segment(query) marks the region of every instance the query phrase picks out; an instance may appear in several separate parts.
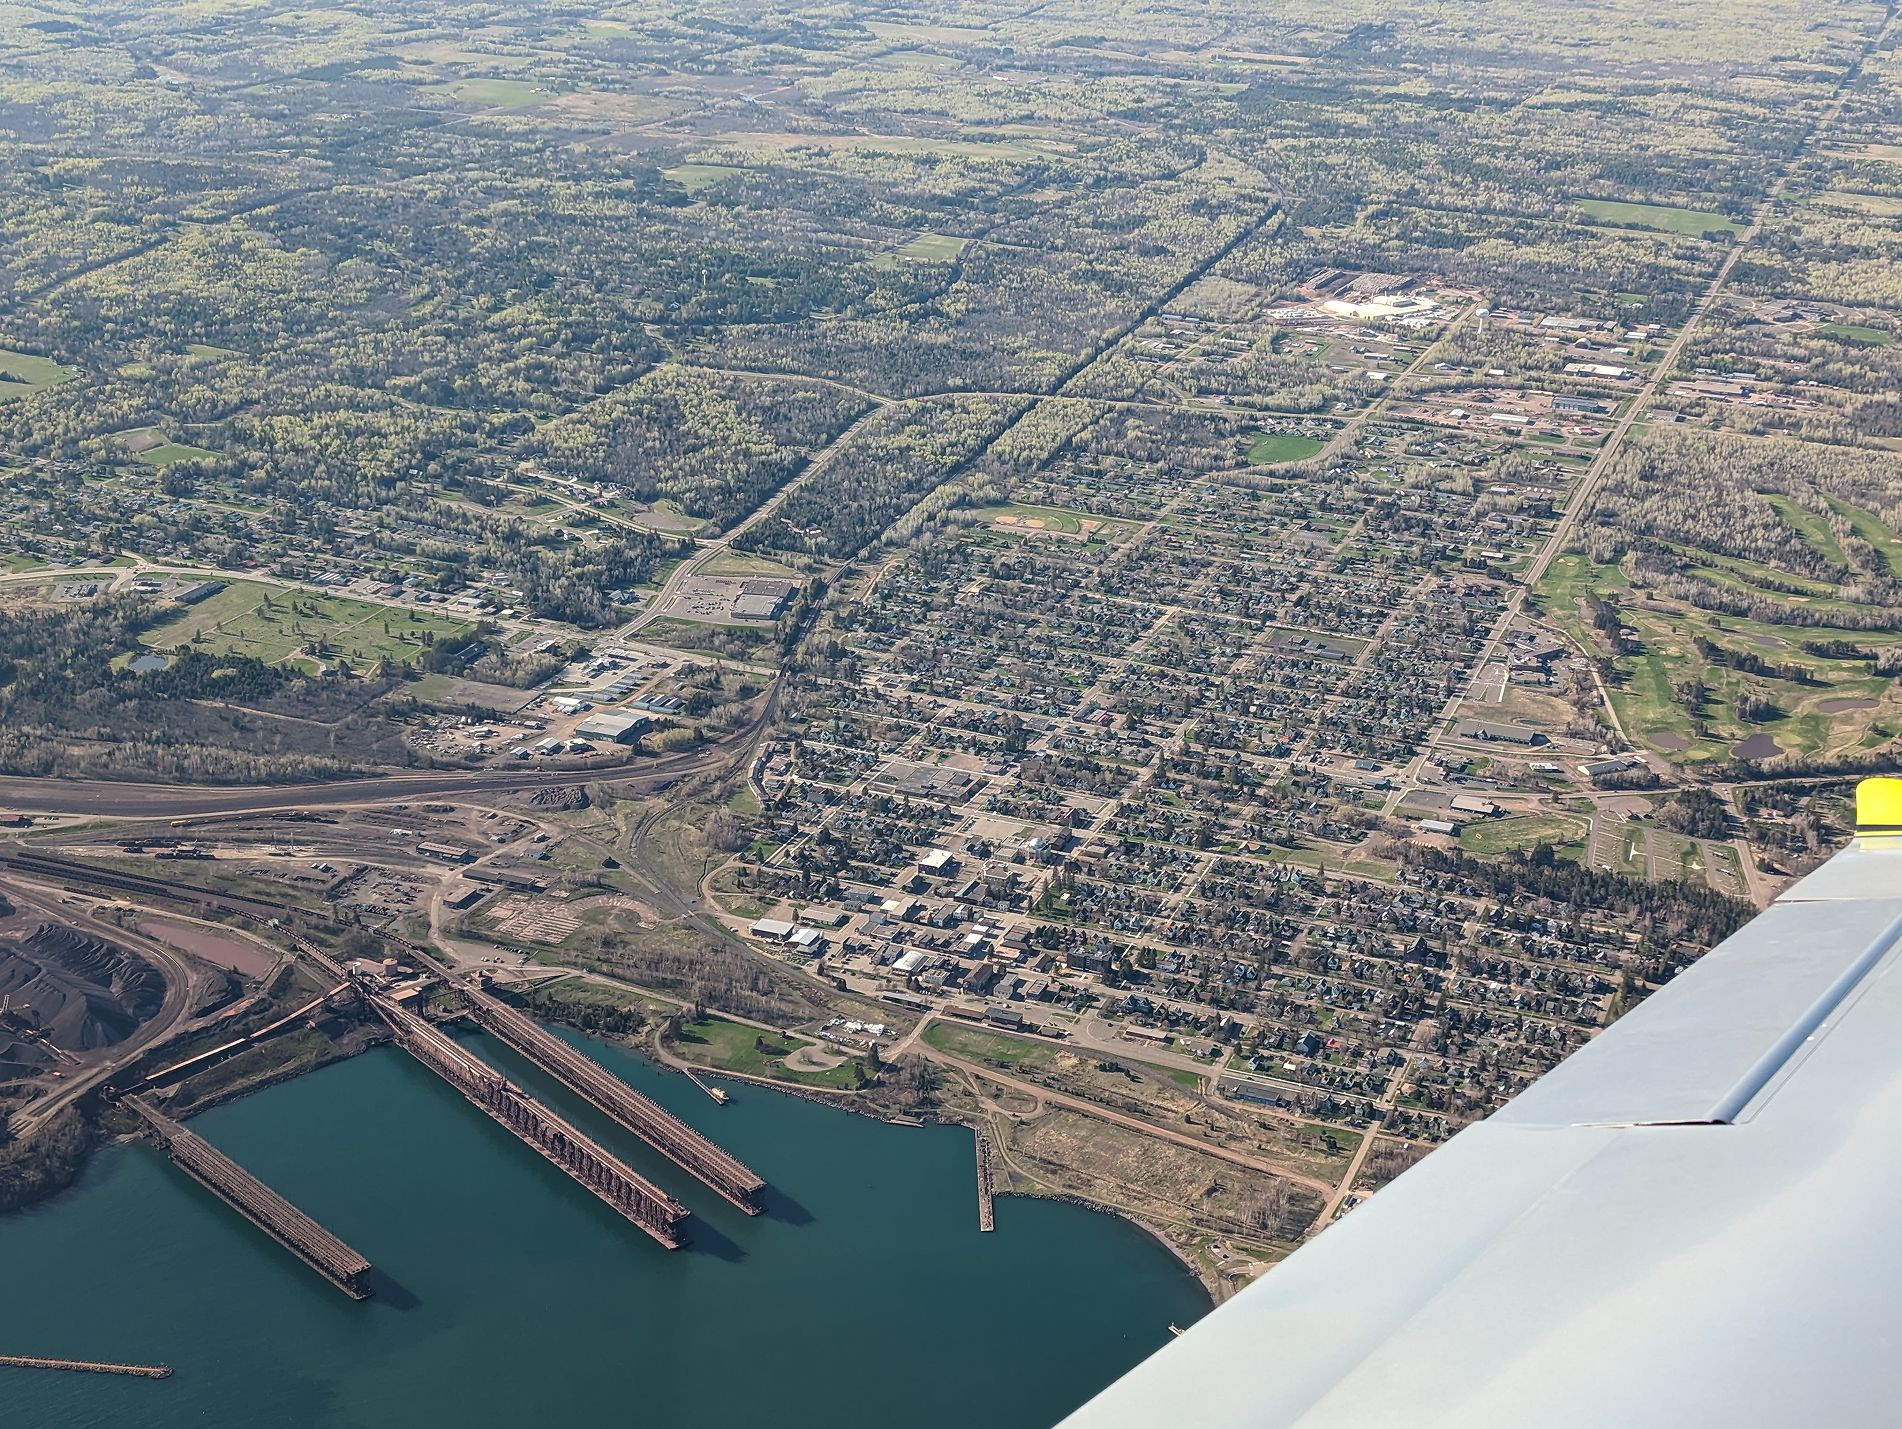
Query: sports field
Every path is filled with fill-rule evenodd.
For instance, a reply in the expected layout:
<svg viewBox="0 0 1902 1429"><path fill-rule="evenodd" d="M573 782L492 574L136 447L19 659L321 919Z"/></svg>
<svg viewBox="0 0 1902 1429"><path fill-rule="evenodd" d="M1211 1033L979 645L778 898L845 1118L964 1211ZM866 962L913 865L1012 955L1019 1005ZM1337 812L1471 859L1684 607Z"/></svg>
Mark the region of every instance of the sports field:
<svg viewBox="0 0 1902 1429"><path fill-rule="evenodd" d="M1259 433L1250 440L1246 455L1250 463L1264 465L1302 460L1319 452L1326 443L1314 438L1284 433Z"/></svg>

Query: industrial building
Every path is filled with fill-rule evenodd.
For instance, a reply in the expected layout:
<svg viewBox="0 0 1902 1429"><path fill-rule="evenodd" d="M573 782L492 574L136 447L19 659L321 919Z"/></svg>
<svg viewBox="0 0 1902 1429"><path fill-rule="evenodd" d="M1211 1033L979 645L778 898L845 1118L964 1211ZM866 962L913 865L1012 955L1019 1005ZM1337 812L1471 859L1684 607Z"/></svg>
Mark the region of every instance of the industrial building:
<svg viewBox="0 0 1902 1429"><path fill-rule="evenodd" d="M1505 742L1528 746L1538 746L1551 742L1546 734L1523 726L1473 721L1460 724L1456 732L1460 738L1491 742Z"/></svg>
<svg viewBox="0 0 1902 1429"><path fill-rule="evenodd" d="M766 621L775 620L783 612L798 584L790 580L750 579L742 583L732 605L732 614L736 619Z"/></svg>
<svg viewBox="0 0 1902 1429"><path fill-rule="evenodd" d="M637 742L641 734L651 722L647 716L602 711L592 714L576 726L574 732L577 737L630 745Z"/></svg>

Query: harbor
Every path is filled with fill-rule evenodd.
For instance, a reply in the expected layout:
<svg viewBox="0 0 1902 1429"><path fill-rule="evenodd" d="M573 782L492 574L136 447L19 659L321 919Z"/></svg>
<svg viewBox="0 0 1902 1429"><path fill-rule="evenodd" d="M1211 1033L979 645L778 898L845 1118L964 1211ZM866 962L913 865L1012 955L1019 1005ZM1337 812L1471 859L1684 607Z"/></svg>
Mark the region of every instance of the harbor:
<svg viewBox="0 0 1902 1429"><path fill-rule="evenodd" d="M746 1214L489 1036L456 1040L693 1210L691 1243L670 1252L399 1048L382 1048L194 1116L192 1130L375 1264L373 1299L351 1302L178 1172L161 1150L141 1140L104 1148L74 1189L0 1225L0 1257L19 1293L0 1306L0 1345L174 1367L163 1386L113 1374L16 1373L2 1391L12 1423L59 1425L137 1423L144 1429L233 1429L265 1422L386 1429L427 1421L498 1427L545 1415L546 1377L558 1374L573 1422L611 1422L637 1401L643 1418L794 1429L836 1422L841 1375L865 1404L897 1403L920 1429L953 1429L968 1419L954 1396L922 1403L910 1391L956 1362L1001 1361L1034 1340L1049 1363L986 1414L1001 1429L1040 1429L1208 1310L1207 1293L1157 1241L1120 1219L1056 1202L1000 1197L992 1234L972 1224L973 1134L963 1127L894 1127L755 1086L721 1107L694 1084L608 1044L575 1041L617 1077L770 1177L761 1215ZM899 1285L929 1286L897 1317L862 1313Z"/></svg>

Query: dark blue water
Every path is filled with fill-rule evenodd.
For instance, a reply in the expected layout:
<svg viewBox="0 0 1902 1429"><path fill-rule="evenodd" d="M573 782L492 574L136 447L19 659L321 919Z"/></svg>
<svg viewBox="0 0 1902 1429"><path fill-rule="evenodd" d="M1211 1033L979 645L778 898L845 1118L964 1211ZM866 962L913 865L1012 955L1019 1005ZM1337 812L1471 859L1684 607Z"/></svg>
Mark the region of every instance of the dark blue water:
<svg viewBox="0 0 1902 1429"><path fill-rule="evenodd" d="M1123 1221L1063 1204L1001 1199L994 1235L976 1231L972 1137L965 1130L896 1128L742 1084L727 1108L617 1048L586 1044L621 1075L715 1137L773 1184L768 1215L749 1219L483 1041L476 1046L693 1208L693 1247L667 1253L397 1050L381 1050L205 1113L192 1126L365 1254L384 1278L371 1302L351 1303L143 1145L116 1146L97 1156L74 1191L0 1222L0 1352L172 1364L178 1373L162 1382L0 1368L0 1424L9 1429L466 1426L675 1425L803 1429L852 1423L1042 1429L1207 1309L1205 1292L1161 1246Z"/></svg>

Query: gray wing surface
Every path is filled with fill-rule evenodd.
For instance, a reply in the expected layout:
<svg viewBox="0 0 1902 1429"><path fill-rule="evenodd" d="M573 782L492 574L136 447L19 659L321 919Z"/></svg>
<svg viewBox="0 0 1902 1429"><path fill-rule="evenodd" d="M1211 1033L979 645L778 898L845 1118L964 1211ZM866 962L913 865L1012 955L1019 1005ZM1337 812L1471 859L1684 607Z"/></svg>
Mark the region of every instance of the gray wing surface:
<svg viewBox="0 0 1902 1429"><path fill-rule="evenodd" d="M1864 835L1651 998L1486 1121L1473 1125L1066 1420L1062 1429L1239 1429L1248 1426L1566 1429L1570 1426L1902 1425L1902 907L1902 834Z"/></svg>

